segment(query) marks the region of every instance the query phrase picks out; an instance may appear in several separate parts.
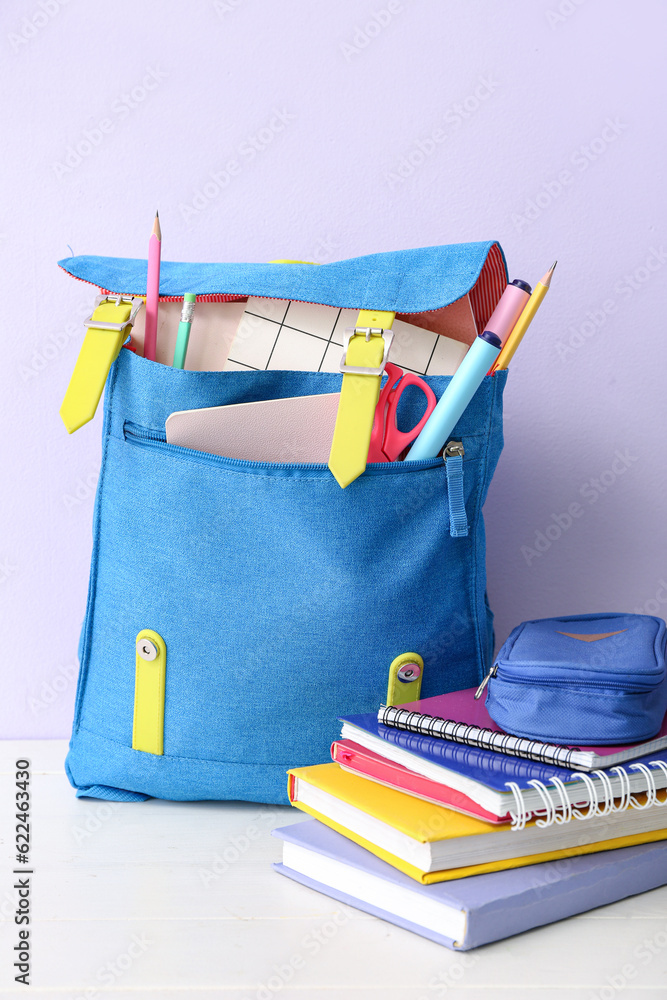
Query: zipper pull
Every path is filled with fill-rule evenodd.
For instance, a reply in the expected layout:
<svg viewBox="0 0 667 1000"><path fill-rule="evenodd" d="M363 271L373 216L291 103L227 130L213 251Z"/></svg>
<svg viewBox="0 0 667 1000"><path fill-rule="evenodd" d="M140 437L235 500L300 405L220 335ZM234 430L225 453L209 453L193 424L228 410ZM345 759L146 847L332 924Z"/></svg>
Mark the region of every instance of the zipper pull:
<svg viewBox="0 0 667 1000"><path fill-rule="evenodd" d="M461 441L448 441L443 453L445 461L447 479L450 521L450 537L467 537L469 530L468 521L465 506L463 474L463 466L464 448Z"/></svg>
<svg viewBox="0 0 667 1000"><path fill-rule="evenodd" d="M491 678L496 676L497 670L497 663L494 663L487 674L482 681L474 695L474 699L477 700L481 697Z"/></svg>
<svg viewBox="0 0 667 1000"><path fill-rule="evenodd" d="M449 457L459 456L463 457L465 453L463 445L461 441L449 441L444 450L444 456Z"/></svg>

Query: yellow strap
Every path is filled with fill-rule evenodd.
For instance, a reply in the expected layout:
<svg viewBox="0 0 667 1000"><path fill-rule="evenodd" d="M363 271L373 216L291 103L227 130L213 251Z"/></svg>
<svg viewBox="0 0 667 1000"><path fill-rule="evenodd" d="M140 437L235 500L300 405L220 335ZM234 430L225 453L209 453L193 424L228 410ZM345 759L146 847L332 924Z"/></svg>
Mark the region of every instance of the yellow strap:
<svg viewBox="0 0 667 1000"><path fill-rule="evenodd" d="M344 488L364 472L366 465L375 410L379 398L381 375L344 373L336 421L328 465L340 486ZM380 367L383 359L385 342L383 336L374 334L367 341L364 333L351 336L346 355L345 364L374 370ZM361 310L355 328L390 329L396 314L392 312Z"/></svg>
<svg viewBox="0 0 667 1000"><path fill-rule="evenodd" d="M163 755L164 710L167 650L165 642L159 634L149 629L144 629L137 635L136 646L135 687L132 749L138 750L157 755Z"/></svg>
<svg viewBox="0 0 667 1000"><path fill-rule="evenodd" d="M129 328L119 331L99 329L91 325L87 330L60 410L60 414L68 433L72 433L92 419L95 414L109 371L127 337ZM96 307L91 317L91 322L119 324L127 322L133 310L133 303L129 301L104 301Z"/></svg>
<svg viewBox="0 0 667 1000"><path fill-rule="evenodd" d="M390 666L386 702L386 706L398 706L419 700L420 696L424 665L422 657L418 654L410 652L399 655L393 660Z"/></svg>

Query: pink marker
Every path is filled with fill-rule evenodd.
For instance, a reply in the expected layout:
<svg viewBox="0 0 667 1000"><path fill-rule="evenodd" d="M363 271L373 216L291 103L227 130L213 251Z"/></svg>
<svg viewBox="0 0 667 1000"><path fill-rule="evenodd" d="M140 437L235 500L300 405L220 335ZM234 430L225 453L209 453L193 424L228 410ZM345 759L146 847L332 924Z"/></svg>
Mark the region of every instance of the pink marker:
<svg viewBox="0 0 667 1000"><path fill-rule="evenodd" d="M156 348L160 274L161 246L161 232L158 213L156 212L154 226L149 241L148 258L144 348L144 357L152 360L156 360Z"/></svg>
<svg viewBox="0 0 667 1000"><path fill-rule="evenodd" d="M503 346L514 327L530 296L532 289L528 283L520 279L516 279L507 285L495 309L484 329L494 333L500 340Z"/></svg>

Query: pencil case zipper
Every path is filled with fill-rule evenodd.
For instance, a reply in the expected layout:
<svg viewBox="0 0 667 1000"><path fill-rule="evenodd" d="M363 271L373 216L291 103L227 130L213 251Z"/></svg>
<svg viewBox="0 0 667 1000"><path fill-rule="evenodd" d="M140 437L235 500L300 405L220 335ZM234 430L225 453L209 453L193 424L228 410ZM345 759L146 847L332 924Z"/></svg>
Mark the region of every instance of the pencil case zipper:
<svg viewBox="0 0 667 1000"><path fill-rule="evenodd" d="M502 682L521 686L534 685L540 687L561 688L590 688L598 691L603 688L631 693L637 693L654 690L660 678L657 673L642 683L637 683L636 679L625 681L612 680L602 672L592 676L590 680L577 676L573 669L572 676L553 678L535 675L525 674L520 670L513 674L506 665L502 666L495 662L479 686L476 696L479 697L486 687L491 679L497 679Z"/></svg>
<svg viewBox="0 0 667 1000"><path fill-rule="evenodd" d="M136 446L154 448L170 454L193 458L199 461L229 469L250 472L270 469L278 473L282 470L299 471L325 471L328 467L326 463L269 463L225 457L168 443L165 433L126 421L123 426L123 439ZM461 441L448 443L443 456L447 477L451 537L465 537L468 533L468 524L464 501L463 445ZM412 462L372 463L367 466L366 474L375 475L416 472L436 468L444 463L437 457Z"/></svg>

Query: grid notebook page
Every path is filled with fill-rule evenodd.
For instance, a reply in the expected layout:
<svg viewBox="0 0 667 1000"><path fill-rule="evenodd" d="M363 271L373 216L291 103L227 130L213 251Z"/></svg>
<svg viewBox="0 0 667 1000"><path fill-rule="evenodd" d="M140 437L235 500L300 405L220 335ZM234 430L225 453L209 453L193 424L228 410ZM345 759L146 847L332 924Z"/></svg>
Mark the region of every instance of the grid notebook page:
<svg viewBox="0 0 667 1000"><path fill-rule="evenodd" d="M290 370L339 372L345 330L356 325L358 311L295 301L249 298L230 350L225 370ZM404 369L420 375L450 375L455 372L475 335L474 321L468 295L447 308L457 329L470 330L470 340L466 343L396 319L393 325L394 337L390 360Z"/></svg>

